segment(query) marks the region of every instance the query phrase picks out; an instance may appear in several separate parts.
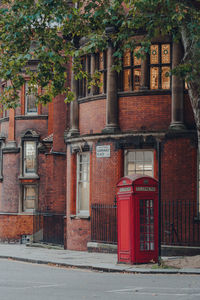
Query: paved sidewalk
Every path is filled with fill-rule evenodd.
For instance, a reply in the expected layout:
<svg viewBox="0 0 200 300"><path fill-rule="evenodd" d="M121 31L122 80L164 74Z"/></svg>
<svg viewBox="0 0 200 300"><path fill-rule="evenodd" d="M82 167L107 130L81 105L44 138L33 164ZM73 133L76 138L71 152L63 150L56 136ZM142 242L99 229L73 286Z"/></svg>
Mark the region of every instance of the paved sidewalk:
<svg viewBox="0 0 200 300"><path fill-rule="evenodd" d="M129 265L123 264L117 264L117 254L94 253L90 253L81 251L74 251L59 249L50 249L46 248L34 247L24 245L14 244L0 244L0 259L11 259L15 260L41 264L48 264L66 267L72 267L88 269L107 272L117 272L140 273L144 273L153 274L157 273L164 274L196 274L200 275L200 268L183 268L179 269L171 268L162 268L152 264ZM164 264L172 260L180 259L179 257L175 258L167 258L163 258Z"/></svg>

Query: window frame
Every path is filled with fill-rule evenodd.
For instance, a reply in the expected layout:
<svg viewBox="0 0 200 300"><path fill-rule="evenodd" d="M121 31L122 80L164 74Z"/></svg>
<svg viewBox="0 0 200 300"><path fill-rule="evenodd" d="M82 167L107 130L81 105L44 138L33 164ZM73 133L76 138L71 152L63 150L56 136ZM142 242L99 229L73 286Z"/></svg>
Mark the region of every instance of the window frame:
<svg viewBox="0 0 200 300"><path fill-rule="evenodd" d="M24 101L25 111L25 115L30 116L37 116L38 114L38 104L36 104L36 96L31 93L32 94L28 94L27 92L29 87L29 82L30 81L26 80L24 86L25 84L24 89ZM30 95L35 96L35 103L36 111L28 111L28 96L32 96ZM38 93L38 86L36 86L37 90Z"/></svg>
<svg viewBox="0 0 200 300"><path fill-rule="evenodd" d="M37 151L37 142L34 140L24 140L23 143L23 172L24 176L38 175L37 174L37 156L38 158ZM34 171L32 172L27 172L26 169L26 162L27 158L26 151L26 143L34 143L35 153L34 159L35 161L34 166L35 164Z"/></svg>
<svg viewBox="0 0 200 300"><path fill-rule="evenodd" d="M33 130L27 130L21 137L21 144L20 149L21 147L21 153L20 158L21 156L20 171L20 178L39 178L38 175L38 151L39 135ZM35 152L36 156L35 161L35 172L26 172L25 167L25 143L27 142L34 142L35 144Z"/></svg>
<svg viewBox="0 0 200 300"><path fill-rule="evenodd" d="M89 217L90 215L90 152L79 152L78 154L77 152L76 169L76 215L82 217ZM87 182L88 186L88 200L87 198L88 206L88 210L81 210L80 207L81 200L79 194L79 184L82 182ZM88 163L87 170L88 174L87 175L87 181L84 181L80 180L80 159L81 155L87 155L87 165Z"/></svg>
<svg viewBox="0 0 200 300"><path fill-rule="evenodd" d="M37 211L38 205L38 184L30 183L23 183L21 187L22 190L21 195L21 212L26 213L35 213L33 212ZM26 194L25 189L28 187L34 187L35 192L34 207L35 208L26 208L25 201L26 201L25 196Z"/></svg>
<svg viewBox="0 0 200 300"><path fill-rule="evenodd" d="M172 68L172 54L173 56L172 49L172 43L170 42L154 42L156 43L151 43L151 46L156 45L158 45L158 63L152 64L151 61L151 49L150 47L149 63L149 89L152 91L160 90L164 91L168 91L171 90L172 85L172 81L171 76L169 77L170 81L170 85L169 89L163 89L162 86L162 68L165 67L169 67L170 71ZM153 68L156 67L158 68L158 89L152 89L151 86L151 68ZM162 63L162 45L169 45L170 47L170 62L168 63Z"/></svg>
<svg viewBox="0 0 200 300"><path fill-rule="evenodd" d="M154 177L154 173L155 169L154 164L155 164L154 157L154 151L156 150L152 149L126 149L124 152L124 174L125 176L129 176L128 171L128 162L129 164L128 157L128 153L133 152L144 152L142 153L147 152L151 152L152 154L152 175L147 175L148 176ZM145 176L146 174L144 172L145 171L144 168L144 162L145 162L143 159L143 175ZM133 174L142 174L142 173L136 172ZM137 161L135 158L135 162L137 163ZM135 171L137 171L136 168ZM144 157L144 154L143 155Z"/></svg>
<svg viewBox="0 0 200 300"><path fill-rule="evenodd" d="M140 69L140 80L141 78L141 61L140 64L134 64L134 60L135 54L134 56L135 51L138 47L142 47L140 45L136 45L134 49L129 51L130 53L130 66L124 65L125 57L124 58L125 52L124 53L122 60L122 70L119 75L120 85L120 90L123 92L137 92L139 89L140 91L140 85L139 83L138 88L135 88L134 71L138 69ZM125 90L124 87L124 71L127 71L125 70L130 70L131 74L130 75L130 86L129 90ZM141 80L140 81L141 83Z"/></svg>

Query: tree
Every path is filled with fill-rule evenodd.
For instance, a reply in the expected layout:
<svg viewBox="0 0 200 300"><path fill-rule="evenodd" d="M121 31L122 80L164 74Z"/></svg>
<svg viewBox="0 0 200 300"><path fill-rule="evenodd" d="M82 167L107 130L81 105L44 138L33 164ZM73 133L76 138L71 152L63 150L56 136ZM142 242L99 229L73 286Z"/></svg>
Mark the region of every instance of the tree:
<svg viewBox="0 0 200 300"><path fill-rule="evenodd" d="M143 31L142 47L139 55L149 51L150 40L159 35L170 35L173 40L181 39L184 47L184 55L182 63L173 72L187 81L190 98L198 131L200 132L200 15L200 0L94 0L75 0L71 1L65 0L4 0L0 13L0 61L1 65L0 78L9 83L5 89L1 101L8 107L15 107L18 103L18 96L20 88L24 82L24 74L28 74L33 85L36 83L44 89L45 94L38 96L38 100L44 103L51 101L53 97L61 93L66 93L66 100L73 100L73 96L66 84L66 65L71 63L71 58L74 57L74 69L77 78L88 76L82 70L79 57L85 53L106 48L108 40L111 40L115 49L116 69L120 69L120 63L124 49L134 47L135 42L133 37ZM29 65L29 60L36 60L38 64L37 70L32 71ZM80 41L84 37L88 37L83 47L79 47ZM107 28L114 28L109 35Z"/></svg>

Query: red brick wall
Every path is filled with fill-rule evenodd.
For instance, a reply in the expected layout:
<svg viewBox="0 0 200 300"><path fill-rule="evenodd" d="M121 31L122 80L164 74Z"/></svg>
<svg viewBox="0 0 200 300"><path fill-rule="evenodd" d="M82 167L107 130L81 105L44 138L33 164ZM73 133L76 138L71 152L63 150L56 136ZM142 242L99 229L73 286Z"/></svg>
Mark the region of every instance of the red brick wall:
<svg viewBox="0 0 200 300"><path fill-rule="evenodd" d="M98 101L93 101L85 103L81 103L79 106L79 122L80 134L98 133L102 131L104 128L106 124L106 100L96 100Z"/></svg>
<svg viewBox="0 0 200 300"><path fill-rule="evenodd" d="M65 172L66 164L66 157L57 155L50 154L45 156L41 154L40 156L39 173L40 177L39 194L40 203L39 204L39 209L44 212L52 212L56 213L65 214L66 200L65 201L66 193L66 176L65 178L66 170Z"/></svg>
<svg viewBox="0 0 200 300"><path fill-rule="evenodd" d="M53 102L53 136L53 151L57 151L57 152L61 151L61 152L66 150L66 147L64 141L64 131L66 128L66 127L67 105L64 102L65 97L62 95L60 95L56 97Z"/></svg>
<svg viewBox="0 0 200 300"><path fill-rule="evenodd" d="M18 143L20 142L21 138L20 136L21 134L26 132L26 130L31 129L35 130L40 136L41 139L47 136L48 132L48 120L33 119L31 120L16 120L16 129L15 136Z"/></svg>
<svg viewBox="0 0 200 300"><path fill-rule="evenodd" d="M21 240L21 236L24 235L32 235L33 233L33 216L23 215L0 215L0 241L3 242L18 242Z"/></svg>
<svg viewBox="0 0 200 300"><path fill-rule="evenodd" d="M163 242L167 244L176 243L180 244L180 241L188 245L189 241L193 241L197 238L197 243L199 243L199 237L197 237L199 230L196 226L200 225L194 223L194 219L197 214L197 149L188 138L176 138L165 143L162 155L162 195L161 200L163 204L163 224L166 230L162 232L162 236ZM172 231L172 224L174 227L175 231Z"/></svg>
<svg viewBox="0 0 200 300"><path fill-rule="evenodd" d="M197 150L195 145L191 142L189 138L177 138L179 137L169 140L164 144L164 148L162 154L162 201L183 200L187 200L192 202L197 200Z"/></svg>
<svg viewBox="0 0 200 300"><path fill-rule="evenodd" d="M19 153L6 153L8 154L3 154L3 181L0 183L1 187L1 192L0 211L3 212L18 212L19 202L19 178L18 180L19 174Z"/></svg>
<svg viewBox="0 0 200 300"><path fill-rule="evenodd" d="M123 97L119 98L119 124L122 131L134 130L138 131L139 130L167 130L170 124L171 120L171 95L150 95L148 96L141 96Z"/></svg>
<svg viewBox="0 0 200 300"><path fill-rule="evenodd" d="M92 193L91 202L94 203L99 203L112 204L114 203L114 199L116 192L116 185L118 181L123 175L124 171L123 170L123 154L122 150L118 151L114 150L115 145L111 143L102 143L101 145L111 145L111 154L110 158L96 158L96 146L94 143L94 148L92 154L91 178L91 195Z"/></svg>

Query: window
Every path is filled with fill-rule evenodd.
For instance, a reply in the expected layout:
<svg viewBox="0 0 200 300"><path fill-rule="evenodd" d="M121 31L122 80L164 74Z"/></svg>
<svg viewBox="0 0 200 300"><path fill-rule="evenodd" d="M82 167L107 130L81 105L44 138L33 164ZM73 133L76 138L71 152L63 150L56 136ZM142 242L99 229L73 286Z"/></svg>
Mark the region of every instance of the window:
<svg viewBox="0 0 200 300"><path fill-rule="evenodd" d="M34 141L24 141L23 154L23 159L24 163L23 166L24 171L24 175L36 174L36 166L37 168L36 159L36 142Z"/></svg>
<svg viewBox="0 0 200 300"><path fill-rule="evenodd" d="M37 89L37 87L33 87L33 91L30 92L29 89L29 85L27 81L25 84L25 114L30 115L36 115L38 113L38 109L36 99L37 101L36 96L34 92L34 89Z"/></svg>
<svg viewBox="0 0 200 300"><path fill-rule="evenodd" d="M37 189L36 185L23 185L23 196L22 207L22 211L26 212L30 212L36 210L37 196L36 187Z"/></svg>
<svg viewBox="0 0 200 300"><path fill-rule="evenodd" d="M122 77L122 90L125 91L136 91L140 89L141 71L141 58L137 58L135 55L140 49L142 47L138 46L133 50L135 51L130 51L128 48L124 54L123 59L123 70L121 75Z"/></svg>
<svg viewBox="0 0 200 300"><path fill-rule="evenodd" d="M83 78L79 80L79 97L85 97L89 95L90 93L90 89L88 87L88 82L86 78L86 77L83 76ZM87 72L88 76L90 76L91 72L91 55L87 55L87 56L82 57L81 61L82 69L83 72Z"/></svg>
<svg viewBox="0 0 200 300"><path fill-rule="evenodd" d="M3 106L3 118L9 117L9 109L5 109Z"/></svg>
<svg viewBox="0 0 200 300"><path fill-rule="evenodd" d="M81 153L77 154L77 203L76 208L77 214L85 216L89 216L89 178L90 156L88 152L86 153Z"/></svg>
<svg viewBox="0 0 200 300"><path fill-rule="evenodd" d="M107 74L106 69L106 52L99 52L96 56L96 70L100 73L99 82L99 87L97 88L97 92L98 94L102 94L106 93L106 79L107 81L106 74Z"/></svg>
<svg viewBox="0 0 200 300"><path fill-rule="evenodd" d="M154 158L153 151L149 150L126 150L125 153L125 175L129 175L137 173L137 174L141 174L148 175L153 177L154 173L153 167L154 163L153 156Z"/></svg>
<svg viewBox="0 0 200 300"><path fill-rule="evenodd" d="M150 89L154 90L157 89L170 89L171 83L170 76L167 76L167 73L169 73L171 68L171 45L169 44L152 44L150 48Z"/></svg>

